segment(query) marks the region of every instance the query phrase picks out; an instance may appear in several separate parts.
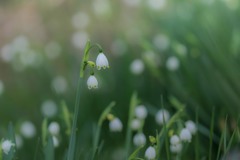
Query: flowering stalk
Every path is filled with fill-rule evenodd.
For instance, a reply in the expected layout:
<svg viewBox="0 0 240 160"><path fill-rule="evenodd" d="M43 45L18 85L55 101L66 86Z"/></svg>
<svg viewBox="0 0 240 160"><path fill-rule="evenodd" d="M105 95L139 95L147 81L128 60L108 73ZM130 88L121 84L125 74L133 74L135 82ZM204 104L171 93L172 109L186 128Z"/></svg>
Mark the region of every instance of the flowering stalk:
<svg viewBox="0 0 240 160"><path fill-rule="evenodd" d="M94 46L98 47L100 54L102 51L102 49L100 45L98 44L91 45L90 41L89 40L86 44L83 57L81 64L80 72L79 76L77 89L76 100L75 104L74 113L73 122L71 131L70 140L67 157L67 160L73 160L74 158L76 142L76 134L78 129L77 128L77 121L79 112L80 98L80 91L82 86L81 85L81 78L83 78L85 69L88 65L92 68L96 67L95 66L95 63L91 61L87 61L89 60L89 52Z"/></svg>

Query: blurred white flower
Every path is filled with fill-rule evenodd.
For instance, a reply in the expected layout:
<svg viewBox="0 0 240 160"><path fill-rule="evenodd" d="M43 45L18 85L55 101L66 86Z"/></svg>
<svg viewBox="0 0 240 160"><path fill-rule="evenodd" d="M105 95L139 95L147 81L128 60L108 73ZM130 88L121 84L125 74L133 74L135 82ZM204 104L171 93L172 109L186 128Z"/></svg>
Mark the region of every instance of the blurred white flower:
<svg viewBox="0 0 240 160"><path fill-rule="evenodd" d="M175 145L170 145L170 151L173 153L180 153L182 150L182 145L183 144L179 143Z"/></svg>
<svg viewBox="0 0 240 160"><path fill-rule="evenodd" d="M192 135L194 135L196 133L197 129L196 125L193 121L189 120L185 122L185 125L188 130L189 130Z"/></svg>
<svg viewBox="0 0 240 160"><path fill-rule="evenodd" d="M183 141L187 142L191 142L192 135L191 134L189 130L185 128L183 128L180 133L180 139Z"/></svg>
<svg viewBox="0 0 240 160"><path fill-rule="evenodd" d="M0 79L0 95L3 94L4 90L4 85L2 81Z"/></svg>
<svg viewBox="0 0 240 160"><path fill-rule="evenodd" d="M173 135L170 139L171 146L172 145L176 145L180 143L181 142L179 137L177 135Z"/></svg>
<svg viewBox="0 0 240 160"><path fill-rule="evenodd" d="M156 151L155 148L150 146L150 147L147 148L145 152L145 156L147 160L151 160L155 159L156 155Z"/></svg>
<svg viewBox="0 0 240 160"><path fill-rule="evenodd" d="M142 0L123 0L126 5L130 7L136 7L140 5L141 1Z"/></svg>
<svg viewBox="0 0 240 160"><path fill-rule="evenodd" d="M121 132L123 127L122 123L119 118L114 118L114 119L110 121L109 126L111 132Z"/></svg>
<svg viewBox="0 0 240 160"><path fill-rule="evenodd" d="M137 75L141 74L144 70L144 64L142 60L140 59L136 59L133 61L132 62L130 66L130 70L133 74Z"/></svg>
<svg viewBox="0 0 240 160"><path fill-rule="evenodd" d="M95 76L94 75L90 75L89 79L88 77L87 83L88 89L90 89L94 88L94 89L98 88L98 82Z"/></svg>
<svg viewBox="0 0 240 160"><path fill-rule="evenodd" d="M80 32L75 32L72 37L72 42L73 46L77 48L78 49L84 49L85 45L89 38L88 34L86 33L88 32L78 31Z"/></svg>
<svg viewBox="0 0 240 160"><path fill-rule="evenodd" d="M57 137L55 136L52 137L53 141L53 144L55 148L59 146L59 141Z"/></svg>
<svg viewBox="0 0 240 160"><path fill-rule="evenodd" d="M89 25L90 19L87 13L83 12L79 12L75 14L74 14L72 18L72 21L71 21L74 28L79 29L83 29L87 27Z"/></svg>
<svg viewBox="0 0 240 160"><path fill-rule="evenodd" d="M171 71L174 71L178 69L180 64L180 63L177 57L173 56L172 56L168 58L166 62L166 68Z"/></svg>
<svg viewBox="0 0 240 160"><path fill-rule="evenodd" d="M94 0L92 3L93 10L96 16L104 16L102 17L106 16L111 13L111 7L109 1L110 0Z"/></svg>
<svg viewBox="0 0 240 160"><path fill-rule="evenodd" d="M141 119L145 119L146 118L148 113L147 114L147 110L145 106L144 105L140 105L136 107L135 110L135 114L137 118Z"/></svg>
<svg viewBox="0 0 240 160"><path fill-rule="evenodd" d="M27 37L23 35L21 35L16 37L15 37L11 44L11 46L13 50L13 52L18 52L22 53L26 52L29 48L29 42Z"/></svg>
<svg viewBox="0 0 240 160"><path fill-rule="evenodd" d="M48 127L48 130L51 135L55 136L59 134L60 130L60 125L56 122L51 122Z"/></svg>
<svg viewBox="0 0 240 160"><path fill-rule="evenodd" d="M169 48L170 42L169 38L164 34L159 34L155 36L153 40L153 43L156 48L161 51L164 51Z"/></svg>
<svg viewBox="0 0 240 160"><path fill-rule="evenodd" d="M36 132L36 131L35 127L33 123L29 121L26 121L22 123L20 129L20 131L23 137L28 138L33 138L35 136Z"/></svg>
<svg viewBox="0 0 240 160"><path fill-rule="evenodd" d="M170 115L168 111L164 109L160 109L156 114L155 118L156 122L160 125L163 125L165 121L166 124L169 120L170 118Z"/></svg>
<svg viewBox="0 0 240 160"><path fill-rule="evenodd" d="M166 5L166 2L168 1L164 0L148 0L147 2L150 8L154 10L159 10L163 9Z"/></svg>
<svg viewBox="0 0 240 160"><path fill-rule="evenodd" d="M133 119L131 123L131 126L132 130L136 130L140 129L141 125L141 120L137 119Z"/></svg>
<svg viewBox="0 0 240 160"><path fill-rule="evenodd" d="M4 62L9 62L13 59L14 55L12 51L11 45L9 44L6 45L1 48L1 57Z"/></svg>
<svg viewBox="0 0 240 160"><path fill-rule="evenodd" d="M139 133L135 134L133 138L133 142L135 146L141 146L146 144L146 138L144 134L142 133Z"/></svg>
<svg viewBox="0 0 240 160"><path fill-rule="evenodd" d="M104 53L99 53L96 60L96 66L99 71L101 68L105 69L110 67L109 66L108 60Z"/></svg>
<svg viewBox="0 0 240 160"><path fill-rule="evenodd" d="M17 148L21 148L23 145L23 141L22 137L18 134L15 135L16 144Z"/></svg>
<svg viewBox="0 0 240 160"><path fill-rule="evenodd" d="M51 84L52 88L56 89L55 90L58 94L62 94L65 93L68 87L68 84L66 79L62 76L58 76L53 79Z"/></svg>
<svg viewBox="0 0 240 160"><path fill-rule="evenodd" d="M127 50L127 48L126 44L123 40L119 39L117 39L113 41L111 45L111 50L113 54L118 55L119 55L119 56L124 54Z"/></svg>
<svg viewBox="0 0 240 160"><path fill-rule="evenodd" d="M43 102L41 106L41 110L43 115L46 117L50 118L56 115L57 111L57 106L55 102L51 100L47 100Z"/></svg>
<svg viewBox="0 0 240 160"><path fill-rule="evenodd" d="M19 55L19 59L21 63L24 67L37 67L41 65L43 59L42 54L41 54L38 52L34 50L29 49L27 52L21 53Z"/></svg>
<svg viewBox="0 0 240 160"><path fill-rule="evenodd" d="M50 42L45 46L45 51L47 58L52 60L57 58L60 54L62 49L61 48L60 44L54 41Z"/></svg>
<svg viewBox="0 0 240 160"><path fill-rule="evenodd" d="M15 145L14 143L13 143L9 140L4 140L1 145L2 149L5 154L8 154L11 149L11 147Z"/></svg>

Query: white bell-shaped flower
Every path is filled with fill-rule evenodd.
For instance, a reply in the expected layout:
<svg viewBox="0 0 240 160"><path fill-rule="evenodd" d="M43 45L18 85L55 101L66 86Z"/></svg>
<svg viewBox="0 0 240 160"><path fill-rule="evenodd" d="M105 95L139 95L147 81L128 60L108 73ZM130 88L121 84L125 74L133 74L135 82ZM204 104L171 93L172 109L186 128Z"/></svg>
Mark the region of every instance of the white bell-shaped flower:
<svg viewBox="0 0 240 160"><path fill-rule="evenodd" d="M173 135L170 139L171 146L172 145L176 145L180 143L181 142L179 137L177 135Z"/></svg>
<svg viewBox="0 0 240 160"><path fill-rule="evenodd" d="M136 133L138 134L134 135L133 140L133 142L135 146L141 146L146 144L146 138L144 134L142 133Z"/></svg>
<svg viewBox="0 0 240 160"><path fill-rule="evenodd" d="M140 129L141 125L141 120L137 119L133 119L131 123L131 126L132 130L136 130Z"/></svg>
<svg viewBox="0 0 240 160"><path fill-rule="evenodd" d="M51 122L48 127L49 133L52 135L58 135L60 131L60 127L58 123L56 122Z"/></svg>
<svg viewBox="0 0 240 160"><path fill-rule="evenodd" d="M98 57L97 55L96 64L97 68L99 71L102 67L104 69L109 68L109 65L107 57L103 54L105 53L100 52L102 53L99 53Z"/></svg>
<svg viewBox="0 0 240 160"><path fill-rule="evenodd" d="M123 127L122 123L119 118L114 118L114 119L110 121L109 125L110 131L115 132L121 132Z"/></svg>
<svg viewBox="0 0 240 160"><path fill-rule="evenodd" d="M147 116L147 110L145 106L144 105L140 105L136 107L135 110L135 114L137 118L141 119L145 119Z"/></svg>
<svg viewBox="0 0 240 160"><path fill-rule="evenodd" d="M185 125L188 130L189 130L192 135L193 135L197 132L197 128L194 122L190 120L189 120L185 122Z"/></svg>
<svg viewBox="0 0 240 160"><path fill-rule="evenodd" d="M187 142L191 142L191 140L192 136L190 132L187 128L183 128L180 133L180 139L183 141Z"/></svg>
<svg viewBox="0 0 240 160"><path fill-rule="evenodd" d="M94 75L90 75L90 76L87 81L88 88L90 89L94 88L98 88L98 82L95 76Z"/></svg>
<svg viewBox="0 0 240 160"><path fill-rule="evenodd" d="M145 152L145 156L147 160L151 160L155 159L156 155L156 151L154 147L151 146L147 148Z"/></svg>
<svg viewBox="0 0 240 160"><path fill-rule="evenodd" d="M160 109L157 113L155 117L156 122L160 125L163 125L165 121L166 124L170 118L170 115L168 111L164 109Z"/></svg>
<svg viewBox="0 0 240 160"><path fill-rule="evenodd" d="M29 121L24 121L26 122L23 122L20 128L20 131L22 135L26 138L33 138L34 137L36 133L36 129L34 124L33 123Z"/></svg>
<svg viewBox="0 0 240 160"><path fill-rule="evenodd" d="M137 59L133 61L130 66L130 70L133 74L138 75L140 75L144 70L144 64L142 60L138 59Z"/></svg>
<svg viewBox="0 0 240 160"><path fill-rule="evenodd" d="M14 143L13 143L9 140L4 140L1 145L2 149L5 154L8 154L11 149L11 147L15 145Z"/></svg>
<svg viewBox="0 0 240 160"><path fill-rule="evenodd" d="M182 145L183 144L179 143L175 145L170 145L170 151L173 153L180 153L182 150Z"/></svg>

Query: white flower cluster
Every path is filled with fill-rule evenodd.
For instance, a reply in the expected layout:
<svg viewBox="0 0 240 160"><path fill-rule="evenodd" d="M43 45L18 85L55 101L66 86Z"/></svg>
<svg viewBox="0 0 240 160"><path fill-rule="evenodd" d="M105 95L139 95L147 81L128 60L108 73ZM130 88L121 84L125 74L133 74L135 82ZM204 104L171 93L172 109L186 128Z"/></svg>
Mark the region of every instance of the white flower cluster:
<svg viewBox="0 0 240 160"><path fill-rule="evenodd" d="M146 107L143 105L138 105L137 107L136 105L135 112L135 118L132 120L131 125L131 129L135 131L138 131L138 133L134 135L133 140L134 145L137 146L145 145L146 141L146 137L145 137L144 133L142 133L141 129L143 126L144 121L146 118L148 113Z"/></svg>
<svg viewBox="0 0 240 160"><path fill-rule="evenodd" d="M108 60L104 53L102 53L102 52L98 54L96 61L96 66L98 70L103 69L101 68L105 69L110 67L109 66ZM87 85L89 89L93 89L94 87L94 89L98 88L98 83L97 79L94 75L90 75L90 76L87 81Z"/></svg>
<svg viewBox="0 0 240 160"><path fill-rule="evenodd" d="M24 35L20 35L16 37L11 41L11 42L3 46L0 50L0 57L3 61L7 63L11 63L16 71L22 71L27 68L35 68L41 66L43 61L43 54L40 53L31 47L30 44L29 39Z"/></svg>
<svg viewBox="0 0 240 160"><path fill-rule="evenodd" d="M176 153L177 154L181 152L183 147L182 142L186 142L190 143L192 138L192 134L193 135L197 132L197 128L194 122L190 120L189 120L185 122L185 128L184 128L181 130L179 135L173 135L170 139L170 150L172 153Z"/></svg>

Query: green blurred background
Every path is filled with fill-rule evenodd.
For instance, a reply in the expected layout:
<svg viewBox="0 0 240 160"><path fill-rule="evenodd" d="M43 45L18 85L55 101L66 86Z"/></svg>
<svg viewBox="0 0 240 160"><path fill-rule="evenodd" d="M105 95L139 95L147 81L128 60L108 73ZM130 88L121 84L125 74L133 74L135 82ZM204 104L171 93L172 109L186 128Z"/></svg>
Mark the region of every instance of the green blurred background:
<svg viewBox="0 0 240 160"><path fill-rule="evenodd" d="M113 100L117 103L114 112L126 126L130 97L135 90L144 105L156 108L161 108L161 94L167 107L173 115L175 109L169 104L169 98L173 96L186 105L189 118L195 119L197 110L200 123L208 128L210 123L212 108L215 107L216 119L216 136L221 132L221 123L227 114L230 121L230 129L234 127L240 112L240 21L239 22L240 12L238 0L148 0L121 0L117 1L103 0L43 0L39 1L22 0L0 1L0 45L1 49L0 58L0 137L5 137L7 126L10 121L14 124L16 133L20 134L21 122L30 121L36 126L36 135L31 139L24 139L23 147L19 148L18 155L19 159L29 159L33 157L37 140L41 133L41 124L44 117L42 113L44 101L57 106L57 114L51 117L49 121L58 121L61 125L61 135L60 146L56 149L57 159L61 159L66 151L68 140L65 131L66 127L63 121L61 111L61 100L65 101L70 111L73 112L79 69L84 47L89 38L93 43L98 43L103 47L105 55L109 58L110 70L96 72L95 74L99 81L99 90L88 91L86 83L89 74L87 71L82 82L80 119L79 120L80 136L78 146L83 149L79 151L79 157L84 157L91 146L93 130L93 126L106 106ZM101 159L120 159L124 144L125 130L121 133L115 134L109 133L108 127L105 123L102 138L105 143ZM147 120L145 127L145 134L155 134L154 116L150 116ZM94 60L97 55L97 50L92 50L90 59ZM208 139L203 137L202 145L206 146ZM208 152L202 149L202 153Z"/></svg>

